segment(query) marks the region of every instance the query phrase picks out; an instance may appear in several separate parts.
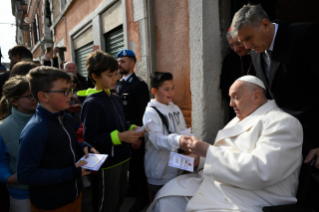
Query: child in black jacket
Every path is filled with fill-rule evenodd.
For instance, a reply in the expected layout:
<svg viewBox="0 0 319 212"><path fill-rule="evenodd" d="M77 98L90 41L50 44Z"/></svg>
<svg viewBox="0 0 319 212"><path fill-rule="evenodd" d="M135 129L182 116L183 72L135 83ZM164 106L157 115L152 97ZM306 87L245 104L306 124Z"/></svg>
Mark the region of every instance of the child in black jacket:
<svg viewBox="0 0 319 212"><path fill-rule="evenodd" d="M81 117L84 127L84 140L93 145L100 153L109 155L109 156L98 172L98 176L92 176L92 185L93 205L94 211L118 211L125 196L126 188L126 180L128 168L128 164L131 154L129 143L135 144L142 141L138 139L143 136L144 132L140 133L135 132L139 127L134 125L128 126L125 121L122 105L119 97L111 93L109 89L114 89L117 81L117 77L118 63L113 57L101 51L96 51L88 56L86 62L89 78L95 85L95 88L77 92L80 101L84 101Z"/></svg>

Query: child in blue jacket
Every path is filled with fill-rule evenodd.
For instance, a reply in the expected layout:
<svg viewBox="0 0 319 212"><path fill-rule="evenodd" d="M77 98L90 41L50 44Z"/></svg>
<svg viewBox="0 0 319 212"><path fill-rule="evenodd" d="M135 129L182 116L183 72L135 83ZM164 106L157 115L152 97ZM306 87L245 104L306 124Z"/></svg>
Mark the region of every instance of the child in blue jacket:
<svg viewBox="0 0 319 212"><path fill-rule="evenodd" d="M111 93L109 89L114 89L118 78L118 63L113 57L101 51L97 51L88 55L86 62L89 78L95 85L95 88L77 92L80 101L84 101L82 111L81 118L83 123L84 135L84 140L94 146L97 150L103 154L108 154L109 156L100 169L97 176L92 176L92 202L94 211L103 211L112 212L118 211L125 196L127 185L127 180L128 162L131 156L130 148L128 144L131 143L142 142L138 139L143 136L144 132L140 133L134 131L139 128L133 125L128 127L124 114L122 104L119 97Z"/></svg>
<svg viewBox="0 0 319 212"><path fill-rule="evenodd" d="M42 66L31 70L27 76L32 94L40 102L35 113L23 130L20 137L20 149L18 157L17 170L17 178L19 183L29 185L30 198L32 211L53 210L76 212L81 212L81 176L91 173L80 167L87 162L76 163L84 153L88 156L88 149L95 154L97 151L85 142L77 143L74 130L74 121L71 115L64 112L69 106L73 92L70 88L71 77L67 73L55 68Z"/></svg>

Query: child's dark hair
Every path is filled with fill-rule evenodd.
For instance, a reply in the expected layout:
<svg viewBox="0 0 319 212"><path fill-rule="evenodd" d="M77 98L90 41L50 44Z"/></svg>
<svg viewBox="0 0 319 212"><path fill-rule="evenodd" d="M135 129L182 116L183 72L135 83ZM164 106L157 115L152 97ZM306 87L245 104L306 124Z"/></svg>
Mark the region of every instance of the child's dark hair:
<svg viewBox="0 0 319 212"><path fill-rule="evenodd" d="M173 80L173 75L171 73L165 72L155 72L151 77L151 88L159 89L158 88L165 82L163 81L168 81Z"/></svg>
<svg viewBox="0 0 319 212"><path fill-rule="evenodd" d="M53 82L54 82L58 80L64 80L68 83L72 82L71 81L71 76L67 73L63 71L53 67L45 66L40 66L31 70L27 76L27 77L29 81L31 93L32 93L35 99L39 101L38 96L38 94L41 90L42 92L49 91L53 86Z"/></svg>
<svg viewBox="0 0 319 212"><path fill-rule="evenodd" d="M21 61L15 64L12 69L10 75L10 77L13 77L17 75L21 75L24 76L28 74L30 70L38 66L32 61L30 60L23 60L25 61Z"/></svg>
<svg viewBox="0 0 319 212"><path fill-rule="evenodd" d="M89 54L86 60L86 67L88 72L88 76L90 80L91 80L93 84L96 84L95 80L92 78L92 74L94 74L99 77L100 77L102 72L109 71L112 73L116 71L118 71L118 63L116 59L114 58L109 54L102 51L96 51L90 54Z"/></svg>
<svg viewBox="0 0 319 212"><path fill-rule="evenodd" d="M0 119L2 120L9 116L11 113L12 103L11 105L10 99L14 99L18 98L24 94L25 92L29 90L29 83L26 77L24 76L14 76L16 77L12 77L4 84L3 89L3 95L0 102Z"/></svg>

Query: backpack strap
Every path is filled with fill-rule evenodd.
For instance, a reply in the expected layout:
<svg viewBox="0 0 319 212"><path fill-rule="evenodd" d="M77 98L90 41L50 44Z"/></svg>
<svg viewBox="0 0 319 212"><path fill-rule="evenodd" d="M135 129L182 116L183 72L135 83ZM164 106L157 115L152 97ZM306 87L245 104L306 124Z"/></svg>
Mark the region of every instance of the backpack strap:
<svg viewBox="0 0 319 212"><path fill-rule="evenodd" d="M169 130L169 128L168 123L166 118L155 106L151 106L158 114L160 117L164 126L165 126L169 134L173 133ZM185 151L180 148L177 150L178 153L183 154Z"/></svg>
<svg viewBox="0 0 319 212"><path fill-rule="evenodd" d="M169 134L173 133L169 130L169 128L168 123L166 118L155 106L151 106L158 114L160 117L164 126L165 126Z"/></svg>

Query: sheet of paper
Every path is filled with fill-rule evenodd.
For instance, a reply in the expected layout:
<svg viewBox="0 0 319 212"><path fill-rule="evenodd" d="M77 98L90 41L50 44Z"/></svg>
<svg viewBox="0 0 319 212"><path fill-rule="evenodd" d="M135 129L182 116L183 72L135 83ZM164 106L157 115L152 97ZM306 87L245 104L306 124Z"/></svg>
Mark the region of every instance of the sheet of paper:
<svg viewBox="0 0 319 212"><path fill-rule="evenodd" d="M195 158L180 154L179 154L175 152L171 152L169 162L168 164L169 166L184 170L192 172L194 171L194 159Z"/></svg>
<svg viewBox="0 0 319 212"><path fill-rule="evenodd" d="M147 129L148 125L153 122L152 121L151 119L148 121L141 127L137 130L135 131L137 132L141 132L145 129Z"/></svg>
<svg viewBox="0 0 319 212"><path fill-rule="evenodd" d="M89 153L89 155L88 157L84 156L77 162L79 163L81 161L86 161L89 162L85 165L81 167L87 169L91 170L96 171L102 166L102 165L107 158L109 156L106 154L95 154Z"/></svg>
<svg viewBox="0 0 319 212"><path fill-rule="evenodd" d="M189 129L183 130L179 133L182 135L188 136L191 136L191 128L187 128Z"/></svg>

